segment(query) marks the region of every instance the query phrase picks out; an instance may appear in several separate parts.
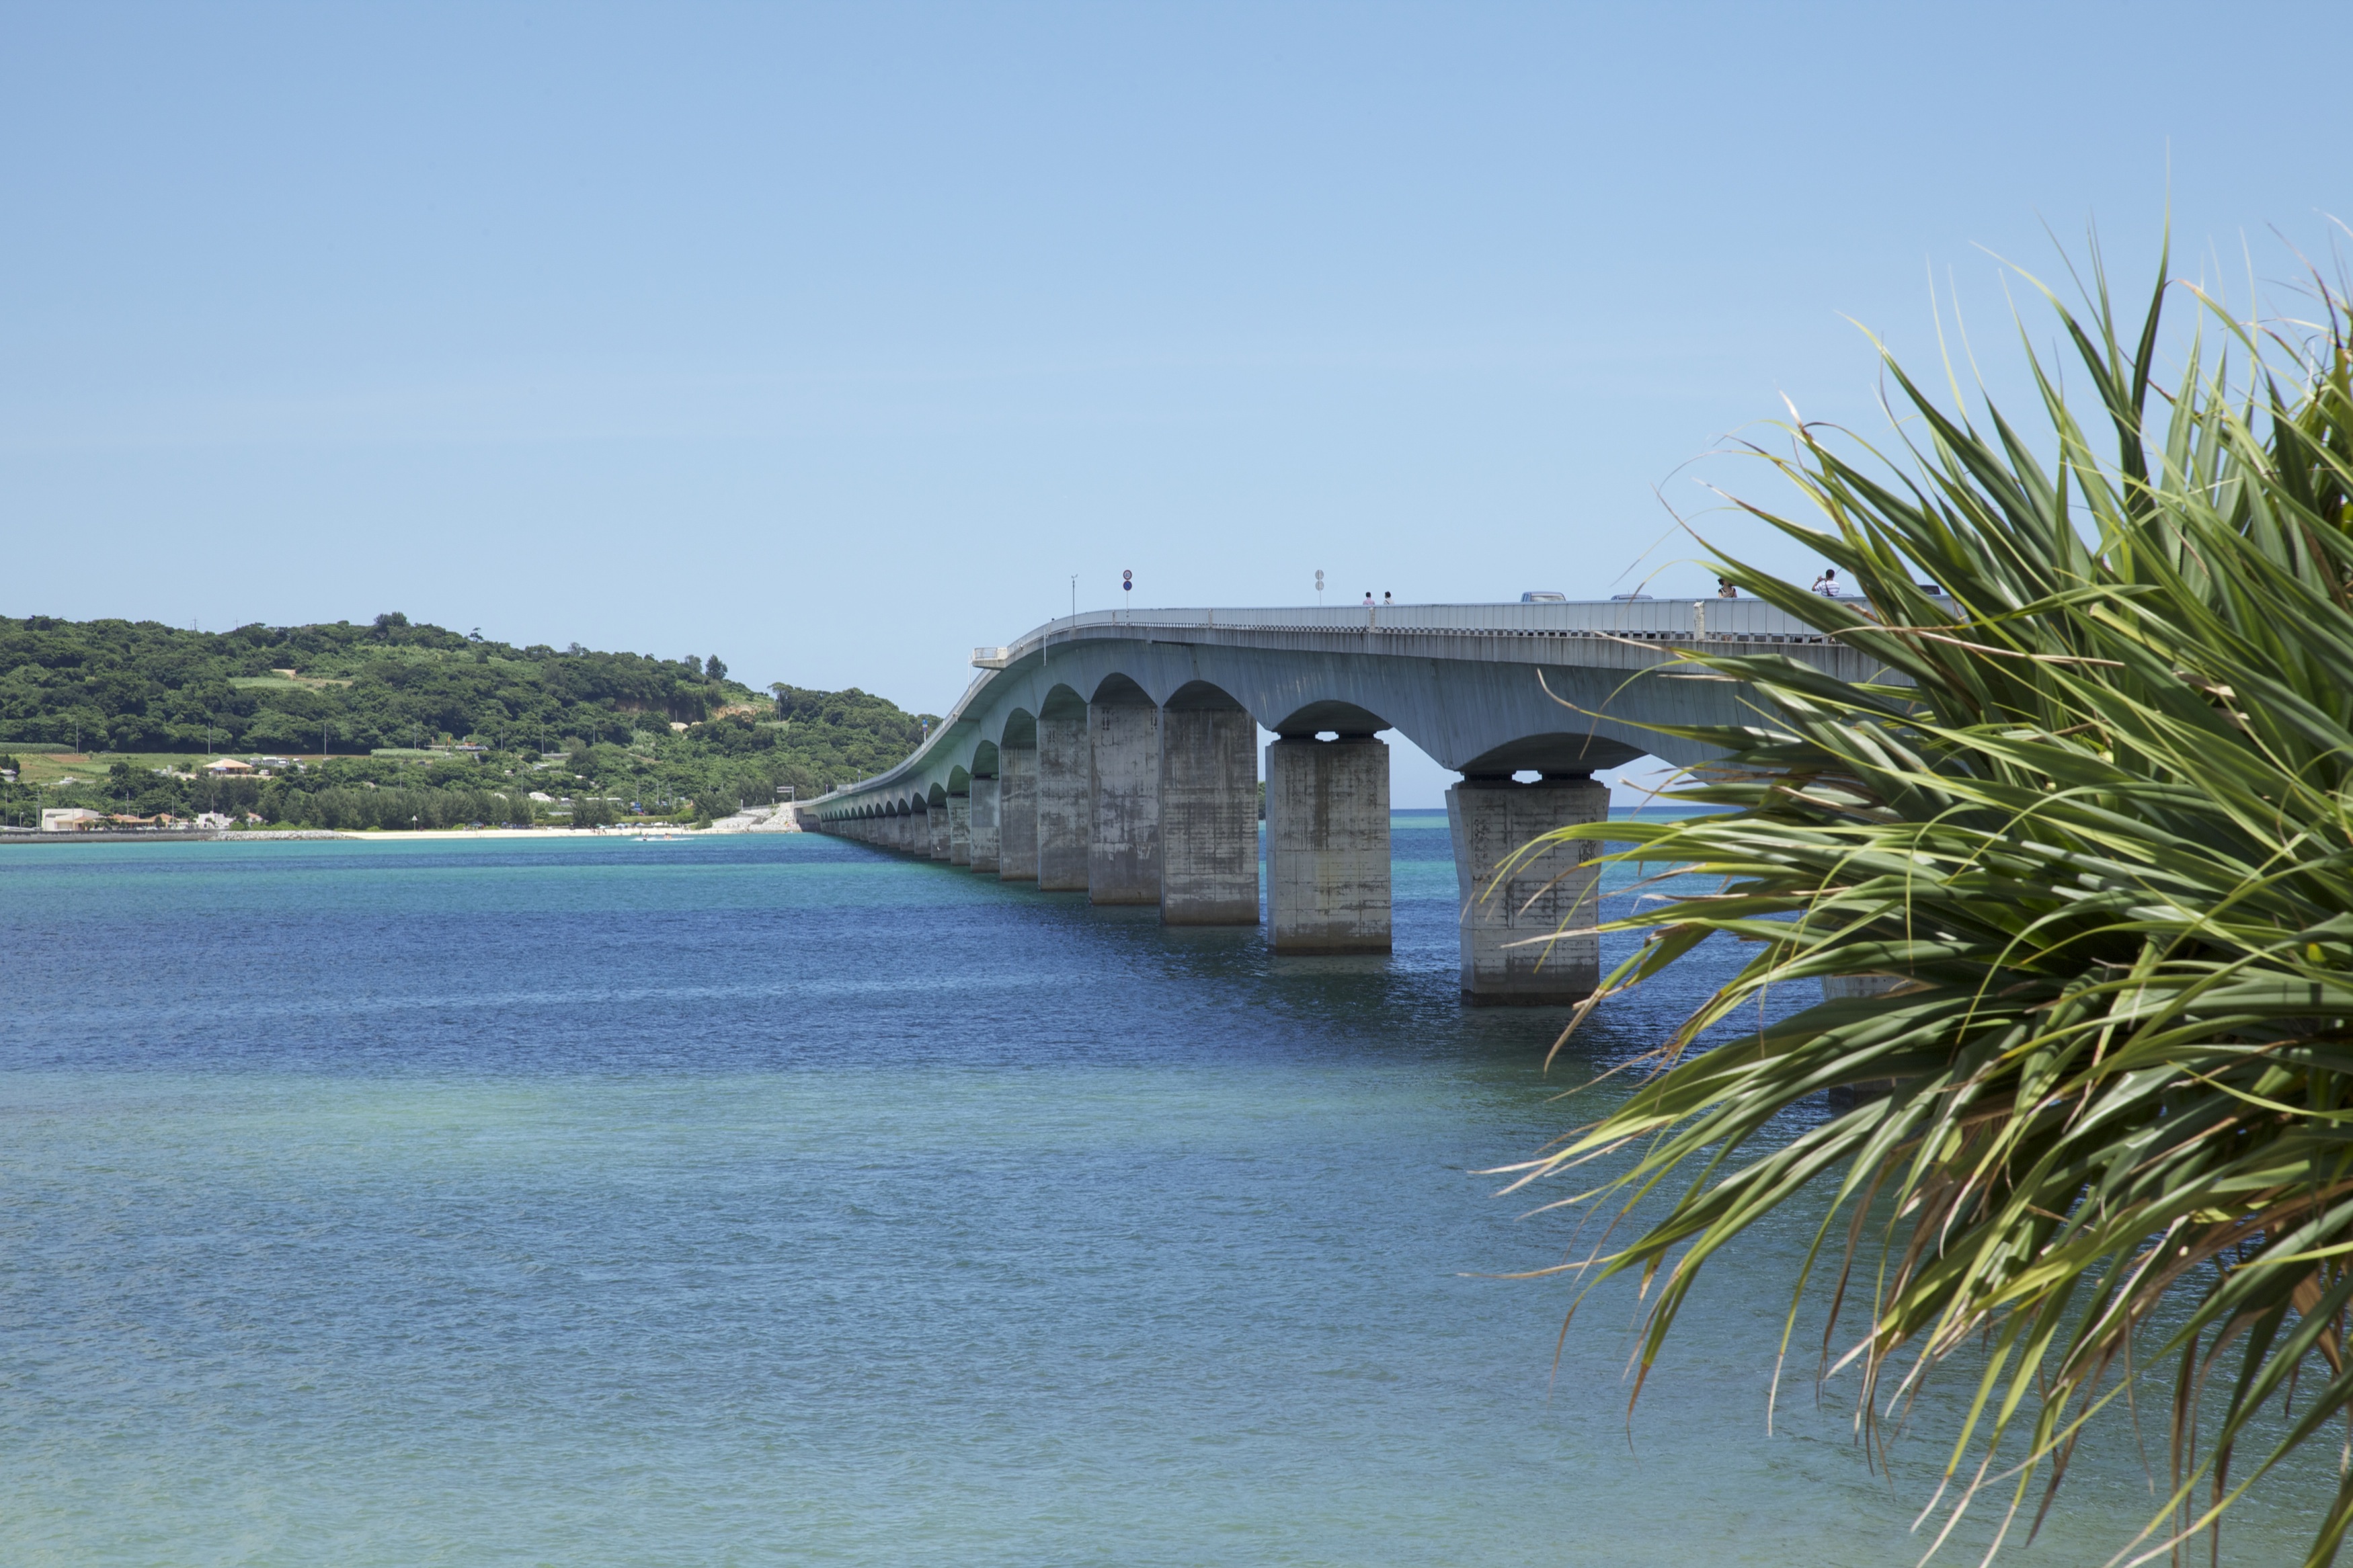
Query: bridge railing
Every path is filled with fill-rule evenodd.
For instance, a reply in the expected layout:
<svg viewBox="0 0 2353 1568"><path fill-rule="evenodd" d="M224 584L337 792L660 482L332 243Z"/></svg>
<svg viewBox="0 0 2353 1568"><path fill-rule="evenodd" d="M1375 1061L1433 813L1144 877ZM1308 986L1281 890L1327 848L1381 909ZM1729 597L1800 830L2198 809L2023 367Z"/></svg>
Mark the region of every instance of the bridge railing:
<svg viewBox="0 0 2353 1568"><path fill-rule="evenodd" d="M976 662L1001 668L1032 648L1077 635L1134 630L1217 630L1514 636L1580 636L1716 640L1822 640L1820 629L1762 601L1751 599L1660 599L1561 603L1121 609L1087 612L1047 623L1011 646L976 651Z"/></svg>

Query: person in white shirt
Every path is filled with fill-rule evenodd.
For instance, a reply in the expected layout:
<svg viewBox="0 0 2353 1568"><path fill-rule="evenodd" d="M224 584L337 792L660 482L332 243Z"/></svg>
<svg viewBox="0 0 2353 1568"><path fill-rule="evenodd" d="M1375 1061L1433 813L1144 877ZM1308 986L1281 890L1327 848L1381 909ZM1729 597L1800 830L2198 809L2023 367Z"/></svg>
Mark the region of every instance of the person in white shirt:
<svg viewBox="0 0 2353 1568"><path fill-rule="evenodd" d="M1836 581L1836 568L1828 568L1813 584L1810 591L1829 597L1840 597L1841 590Z"/></svg>

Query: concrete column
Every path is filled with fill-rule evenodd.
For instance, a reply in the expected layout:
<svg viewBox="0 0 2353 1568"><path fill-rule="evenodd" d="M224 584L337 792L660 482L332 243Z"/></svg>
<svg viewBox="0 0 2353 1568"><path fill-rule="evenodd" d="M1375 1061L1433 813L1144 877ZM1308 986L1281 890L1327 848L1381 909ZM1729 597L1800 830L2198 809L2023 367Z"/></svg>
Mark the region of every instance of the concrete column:
<svg viewBox="0 0 2353 1568"><path fill-rule="evenodd" d="M1547 778L1535 784L1516 784L1507 779L1466 779L1448 792L1448 805L1461 899L1461 990L1471 1005L1554 1005L1580 1001L1599 986L1599 940L1588 935L1531 947L1511 945L1568 927L1590 926L1598 918L1595 871L1572 869L1601 848L1598 840L1580 839L1555 845L1504 874L1502 867L1530 841L1553 829L1603 820L1607 817L1608 788L1588 777Z"/></svg>
<svg viewBox="0 0 2353 1568"><path fill-rule="evenodd" d="M1001 750L998 785L999 877L1006 881L1036 881L1039 875L1038 800L1038 752L1031 748Z"/></svg>
<svg viewBox="0 0 2353 1568"><path fill-rule="evenodd" d="M976 777L971 780L969 800L969 865L976 873L995 873L999 868L999 780L993 777Z"/></svg>
<svg viewBox="0 0 2353 1568"><path fill-rule="evenodd" d="M1824 976L1819 981L1824 1001L1862 999L1884 995L1905 982L1905 977L1898 974L1868 973L1853 975ZM1890 1078L1834 1086L1826 1092L1832 1110L1851 1110L1863 1101L1889 1097L1901 1087L1901 1079Z"/></svg>
<svg viewBox="0 0 2353 1568"><path fill-rule="evenodd" d="M1871 973L1852 975L1823 976L1819 983L1824 1001L1868 998L1885 994L1905 982L1904 976L1895 974Z"/></svg>
<svg viewBox="0 0 2353 1568"><path fill-rule="evenodd" d="M1100 905L1158 904L1161 896L1160 784L1160 709L1146 700L1091 703L1087 721L1090 741L1092 809L1087 879L1090 903Z"/></svg>
<svg viewBox="0 0 2353 1568"><path fill-rule="evenodd" d="M945 802L948 835L948 861L952 864L971 866L970 795L950 795Z"/></svg>
<svg viewBox="0 0 2353 1568"><path fill-rule="evenodd" d="M1160 905L1163 923L1173 925L1254 925L1260 920L1258 801L1254 719L1237 704L1219 707L1172 706L1161 712L1159 802L1161 855Z"/></svg>
<svg viewBox="0 0 2353 1568"><path fill-rule="evenodd" d="M1266 752L1268 884L1271 947L1278 953L1388 952L1392 947L1389 748L1377 738L1358 735L1327 742L1307 738L1285 738L1270 744Z"/></svg>
<svg viewBox="0 0 2353 1568"><path fill-rule="evenodd" d="M1087 889L1091 827L1090 745L1086 716L1038 719L1038 769L1036 789L1037 885L1043 890L1083 890Z"/></svg>
<svg viewBox="0 0 2353 1568"><path fill-rule="evenodd" d="M926 840L930 859L944 862L951 858L951 845L950 814L944 802L931 806L925 815Z"/></svg>

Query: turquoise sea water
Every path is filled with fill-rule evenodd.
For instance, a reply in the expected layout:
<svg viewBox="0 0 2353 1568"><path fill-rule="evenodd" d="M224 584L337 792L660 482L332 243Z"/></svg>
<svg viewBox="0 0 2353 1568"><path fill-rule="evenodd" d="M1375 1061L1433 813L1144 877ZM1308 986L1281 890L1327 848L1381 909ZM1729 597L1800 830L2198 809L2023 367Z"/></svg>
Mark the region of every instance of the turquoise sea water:
<svg viewBox="0 0 2353 1568"><path fill-rule="evenodd" d="M1842 1399L1793 1377L1766 1436L1766 1376L1806 1227L1795 1215L1715 1269L1629 1422L1625 1291L1602 1291L1561 1342L1562 1284L1482 1278L1556 1261L1569 1229L1475 1172L1527 1153L1581 1111L1552 1098L1651 1044L1708 978L1617 1004L1541 1075L1558 1015L1460 1008L1443 816L1399 815L1397 952L1388 959L1274 960L1255 931L1191 931L827 839L10 847L0 864L0 1564L1912 1563L1949 1408L1932 1396L1890 1473L1867 1463ZM2099 1563L2138 1525L2149 1491L2127 1436L2088 1454L2042 1542L2019 1562ZM2249 1509L2226 1560L2290 1561L2318 1479Z"/></svg>

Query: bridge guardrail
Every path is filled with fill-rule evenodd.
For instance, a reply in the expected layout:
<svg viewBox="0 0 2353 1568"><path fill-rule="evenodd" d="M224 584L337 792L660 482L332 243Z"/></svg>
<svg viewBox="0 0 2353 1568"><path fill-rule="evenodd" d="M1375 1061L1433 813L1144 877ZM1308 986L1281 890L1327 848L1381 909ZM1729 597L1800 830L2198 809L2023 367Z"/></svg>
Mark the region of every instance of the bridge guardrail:
<svg viewBox="0 0 2353 1568"><path fill-rule="evenodd" d="M1406 605L1377 606L1134 609L1085 612L1047 623L1000 652L1016 658L1036 647L1082 632L1121 628L1153 629L1422 633L1447 635L1628 637L1642 640L1680 639L1822 642L1827 638L1818 628L1760 600L1708 598L1532 604Z"/></svg>

